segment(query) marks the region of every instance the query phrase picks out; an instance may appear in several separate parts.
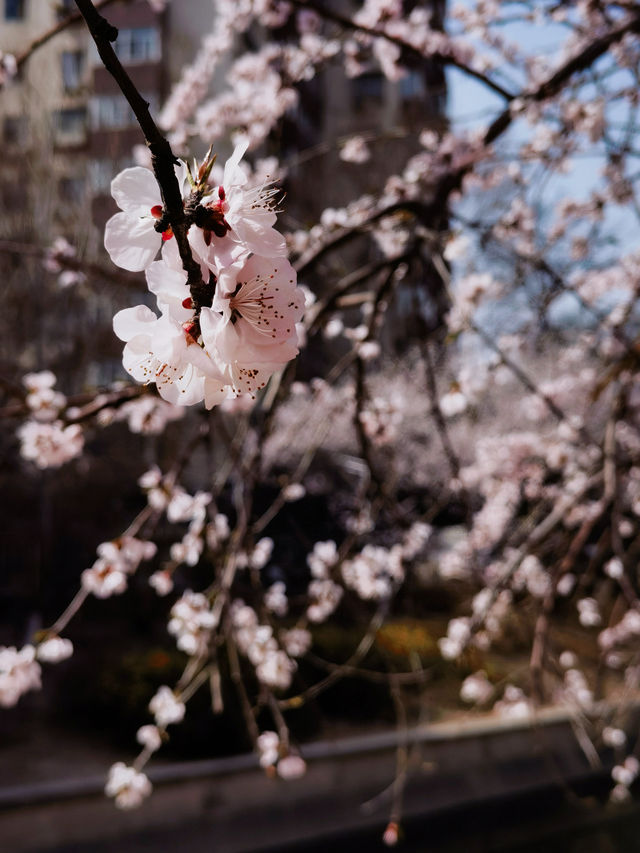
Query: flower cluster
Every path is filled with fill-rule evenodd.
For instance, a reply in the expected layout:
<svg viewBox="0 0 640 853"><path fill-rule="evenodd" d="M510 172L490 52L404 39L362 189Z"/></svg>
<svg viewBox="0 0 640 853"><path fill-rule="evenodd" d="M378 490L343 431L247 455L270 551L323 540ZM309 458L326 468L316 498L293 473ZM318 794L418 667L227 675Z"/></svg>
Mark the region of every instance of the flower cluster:
<svg viewBox="0 0 640 853"><path fill-rule="evenodd" d="M165 685L160 687L152 699L149 704L149 709L154 716L158 727L163 728L173 723L181 722L185 714L185 705L168 686Z"/></svg>
<svg viewBox="0 0 640 853"><path fill-rule="evenodd" d="M121 762L117 762L110 769L108 778L105 788L106 795L114 798L117 807L125 810L139 807L143 801L151 794L152 786L146 775L138 771L134 767L128 766Z"/></svg>
<svg viewBox="0 0 640 853"><path fill-rule="evenodd" d="M171 610L171 616L168 626L168 631L176 637L178 648L191 655L202 654L206 653L212 630L217 627L217 618L211 610L207 597L203 594L187 590L173 606Z"/></svg>
<svg viewBox="0 0 640 853"><path fill-rule="evenodd" d="M26 389L25 402L31 417L20 426L17 432L21 442L20 454L41 469L59 467L82 453L84 445L84 438L81 427L77 424L66 425L60 418L67 404L66 396L54 389L56 377L51 371L47 370L36 373L28 373L22 378Z"/></svg>
<svg viewBox="0 0 640 853"><path fill-rule="evenodd" d="M285 689L289 687L297 664L278 645L270 625L260 624L256 612L241 600L235 600L231 610L234 639L239 649L253 664L258 680L269 687L277 689Z"/></svg>
<svg viewBox="0 0 640 853"><path fill-rule="evenodd" d="M207 408L244 393L252 396L265 386L270 376L298 353L296 324L301 320L305 301L302 291L296 285L296 273L286 258L285 240L275 229L275 189L267 182L251 187L240 163L247 142L239 144L226 164L218 186L209 182L214 162L208 158L197 171L197 183L186 165L176 171L185 199L195 211L187 234L191 253L201 268L202 286L197 300L190 288L153 173L142 167L127 168L112 181L112 193L121 210L106 223L105 246L115 264L132 271L144 269L149 289L156 298L160 317L144 304L121 311L114 317L114 331L125 343L123 366L138 382L155 383L159 394L170 403L188 405L204 401ZM162 244L162 260L155 260Z"/></svg>
<svg viewBox="0 0 640 853"><path fill-rule="evenodd" d="M404 579L404 572L402 562L402 550L400 546L395 546L390 549L372 545L366 545L362 551L352 559L344 562L342 566L342 574L346 585L355 590L361 598L377 600L388 598L394 590Z"/></svg>
<svg viewBox="0 0 640 853"><path fill-rule="evenodd" d="M281 741L277 733L273 731L264 731L257 739L257 747L260 765L267 771L274 767L279 776L287 781L299 778L306 773L306 763L299 755L289 752L286 746Z"/></svg>
<svg viewBox="0 0 640 853"><path fill-rule="evenodd" d="M40 681L41 669L36 660L36 648L32 645L27 645L18 651L15 647L0 647L0 707L10 707L15 705L23 694L31 690L40 688Z"/></svg>
<svg viewBox="0 0 640 853"><path fill-rule="evenodd" d="M84 570L81 576L82 587L88 592L99 598L106 598L112 595L123 593L127 587L127 577L136 571L141 561L151 559L156 553L156 545L152 542L140 540L130 536L123 536L118 540L102 543L97 548L98 558L91 568Z"/></svg>

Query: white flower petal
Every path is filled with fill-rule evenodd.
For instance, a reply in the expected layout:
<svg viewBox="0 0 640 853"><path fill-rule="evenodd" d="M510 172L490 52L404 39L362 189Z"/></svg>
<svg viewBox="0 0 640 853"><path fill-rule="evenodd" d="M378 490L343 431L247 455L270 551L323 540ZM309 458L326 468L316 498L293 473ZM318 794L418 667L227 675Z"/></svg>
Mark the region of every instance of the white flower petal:
<svg viewBox="0 0 640 853"><path fill-rule="evenodd" d="M134 337L143 334L149 334L150 330L149 324L157 321L157 317L149 307L144 305L137 306L119 311L113 318L113 326L115 334L123 341L129 341Z"/></svg>
<svg viewBox="0 0 640 853"><path fill-rule="evenodd" d="M152 207L161 204L161 194L153 172L143 167L130 167L121 172L111 181L111 193L121 210L131 213L140 213L149 214Z"/></svg>
<svg viewBox="0 0 640 853"><path fill-rule="evenodd" d="M129 213L122 212L114 215L106 223L105 230L104 245L113 262L121 268L131 271L140 271L147 268L153 261L161 246L161 235L154 230L154 221L152 217L136 219Z"/></svg>

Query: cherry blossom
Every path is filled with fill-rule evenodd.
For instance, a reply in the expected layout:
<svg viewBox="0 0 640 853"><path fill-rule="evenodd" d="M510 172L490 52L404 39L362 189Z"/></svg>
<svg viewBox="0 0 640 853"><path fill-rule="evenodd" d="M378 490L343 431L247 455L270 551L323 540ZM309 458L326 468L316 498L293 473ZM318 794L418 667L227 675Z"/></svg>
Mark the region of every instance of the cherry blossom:
<svg viewBox="0 0 640 853"><path fill-rule="evenodd" d="M81 454L84 446L84 438L81 426L74 424L66 426L60 421L55 421L51 423L43 423L33 420L28 420L18 429L18 435L21 441L21 453L24 458L35 463L40 469L56 468L68 462Z"/></svg>
<svg viewBox="0 0 640 853"><path fill-rule="evenodd" d="M217 625L217 619L211 608L208 600L205 595L187 589L171 609L168 631L176 637L178 648L191 655L205 653L212 631Z"/></svg>
<svg viewBox="0 0 640 853"><path fill-rule="evenodd" d="M200 319L204 349L223 370L226 382L235 393L253 393L263 387L271 374L297 354L296 324L304 311L304 296L296 286L295 272L285 259L270 259L253 255L240 269L226 270L221 273L212 308L202 308Z"/></svg>
<svg viewBox="0 0 640 853"><path fill-rule="evenodd" d="M211 228L204 227L203 232L194 232L192 243L200 255L207 260L214 272L218 269L230 266L240 258L251 253L264 257L282 257L286 255L286 244L283 236L275 230L277 189L272 186L267 179L260 184L251 186L247 174L239 164L248 146L248 139L239 142L225 165L221 184L212 190L211 198L203 201L211 219Z"/></svg>
<svg viewBox="0 0 640 853"><path fill-rule="evenodd" d="M41 688L41 669L36 659L36 648L29 644L19 650L14 647L0 646L0 707L10 707L16 704L21 696L28 691Z"/></svg>
<svg viewBox="0 0 640 853"><path fill-rule="evenodd" d="M105 789L106 796L114 798L116 807L126 810L139 807L146 798L151 794L152 786L146 775L121 762L117 762L110 769Z"/></svg>
<svg viewBox="0 0 640 853"><path fill-rule="evenodd" d="M111 182L111 192L122 212L113 215L106 223L104 242L106 250L115 264L129 271L138 271L146 269L153 261L160 249L163 239L169 239L172 233L166 230L161 234L155 230L155 224L161 218L163 208L160 190L153 172L143 167L136 166L124 170ZM186 166L181 165L176 168L176 175L182 187L186 181Z"/></svg>
<svg viewBox="0 0 640 853"><path fill-rule="evenodd" d="M157 726L148 724L150 725L145 725L138 729L136 736L137 741L150 751L153 752L157 751L160 747L162 743L162 738L159 730Z"/></svg>
<svg viewBox="0 0 640 853"><path fill-rule="evenodd" d="M149 709L154 716L158 727L163 728L170 724L180 722L184 718L185 710L185 706L168 686L161 686L149 703Z"/></svg>
<svg viewBox="0 0 640 853"><path fill-rule="evenodd" d="M120 311L114 318L114 331L126 344L123 356L124 367L136 380L144 383L155 382L159 394L170 403L188 405L204 400L208 408L226 397L227 391L222 373L204 350L184 327L166 312L159 317L145 305Z"/></svg>
<svg viewBox="0 0 640 853"><path fill-rule="evenodd" d="M84 570L81 576L81 583L84 589L99 598L105 598L122 593L127 589L128 576L136 571L141 561L150 559L156 554L156 546L153 542L143 541L129 536L125 536L118 540L100 544L97 549L98 557L91 568Z"/></svg>

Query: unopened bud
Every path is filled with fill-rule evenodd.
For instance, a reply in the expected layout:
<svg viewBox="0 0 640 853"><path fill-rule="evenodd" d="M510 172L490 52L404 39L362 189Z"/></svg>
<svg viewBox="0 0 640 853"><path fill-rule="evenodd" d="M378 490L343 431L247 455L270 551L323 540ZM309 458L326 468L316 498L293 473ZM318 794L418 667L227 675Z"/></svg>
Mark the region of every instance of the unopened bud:
<svg viewBox="0 0 640 853"><path fill-rule="evenodd" d="M191 296L187 296L181 303L184 308L189 310L193 308L193 302Z"/></svg>
<svg viewBox="0 0 640 853"><path fill-rule="evenodd" d="M163 210L162 205L156 205L152 207L150 212L155 219L161 219L163 214Z"/></svg>
<svg viewBox="0 0 640 853"><path fill-rule="evenodd" d="M399 839L399 827L397 823L392 821L388 824L382 837L383 843L387 846L396 846Z"/></svg>

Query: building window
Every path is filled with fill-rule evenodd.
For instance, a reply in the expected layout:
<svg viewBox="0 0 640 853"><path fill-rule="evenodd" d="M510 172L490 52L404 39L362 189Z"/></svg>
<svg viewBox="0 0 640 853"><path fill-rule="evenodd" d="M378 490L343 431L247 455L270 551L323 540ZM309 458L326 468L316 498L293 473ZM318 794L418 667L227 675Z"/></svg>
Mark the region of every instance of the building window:
<svg viewBox="0 0 640 853"><path fill-rule="evenodd" d="M22 20L25 16L25 0L5 0L4 4L5 16L5 20Z"/></svg>
<svg viewBox="0 0 640 853"><path fill-rule="evenodd" d="M85 107L59 110L55 115L55 141L57 145L66 146L75 146L85 144L87 137L87 117Z"/></svg>
<svg viewBox="0 0 640 853"><path fill-rule="evenodd" d="M91 126L92 130L105 129L121 130L138 125L132 109L122 95L95 95L90 102ZM151 110L155 109L157 99L155 95L142 94L143 98L149 103Z"/></svg>
<svg viewBox="0 0 640 853"><path fill-rule="evenodd" d="M81 87L84 62L84 55L82 51L64 51L61 56L61 64L63 84L66 93L70 93L77 92Z"/></svg>
<svg viewBox="0 0 640 853"><path fill-rule="evenodd" d="M123 129L135 125L135 116L131 108L122 95L97 95L91 98L90 105L91 126L92 130L104 129Z"/></svg>
<svg viewBox="0 0 640 853"><path fill-rule="evenodd" d="M161 57L159 31L153 27L141 27L139 28L124 28L119 30L118 38L114 44L114 48L118 57L123 64L130 64L159 61Z"/></svg>
<svg viewBox="0 0 640 853"><path fill-rule="evenodd" d="M2 136L4 143L8 146L24 146L28 140L28 120L26 116L16 116L6 115L3 120Z"/></svg>

